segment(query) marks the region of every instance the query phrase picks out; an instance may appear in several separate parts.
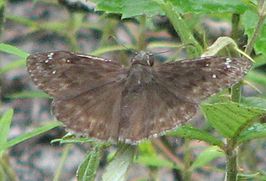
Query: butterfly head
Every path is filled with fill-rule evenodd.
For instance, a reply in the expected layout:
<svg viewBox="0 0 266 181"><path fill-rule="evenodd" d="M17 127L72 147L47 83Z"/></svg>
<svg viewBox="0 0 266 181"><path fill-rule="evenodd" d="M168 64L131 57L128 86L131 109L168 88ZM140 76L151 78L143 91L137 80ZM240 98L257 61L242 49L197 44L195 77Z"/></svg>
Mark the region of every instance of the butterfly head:
<svg viewBox="0 0 266 181"><path fill-rule="evenodd" d="M136 54L132 59L132 61L131 59L132 64L139 64L147 66L153 66L154 62L154 57L152 53L143 51L141 51L137 53Z"/></svg>

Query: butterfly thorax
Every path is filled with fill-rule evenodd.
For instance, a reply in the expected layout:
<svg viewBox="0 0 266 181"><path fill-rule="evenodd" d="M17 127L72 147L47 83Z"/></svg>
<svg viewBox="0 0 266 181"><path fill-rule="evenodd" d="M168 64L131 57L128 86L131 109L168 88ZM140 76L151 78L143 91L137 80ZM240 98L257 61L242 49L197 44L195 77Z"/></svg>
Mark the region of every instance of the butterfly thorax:
<svg viewBox="0 0 266 181"><path fill-rule="evenodd" d="M141 51L138 53L131 59L132 65L137 64L143 65L146 66L153 66L154 62L154 58L152 54L148 52L142 51Z"/></svg>

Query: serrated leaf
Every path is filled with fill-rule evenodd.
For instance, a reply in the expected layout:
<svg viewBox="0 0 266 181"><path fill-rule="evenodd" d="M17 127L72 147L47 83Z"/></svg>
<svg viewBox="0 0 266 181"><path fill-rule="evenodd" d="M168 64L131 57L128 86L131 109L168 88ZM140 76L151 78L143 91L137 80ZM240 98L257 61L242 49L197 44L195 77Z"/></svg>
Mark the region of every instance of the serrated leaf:
<svg viewBox="0 0 266 181"><path fill-rule="evenodd" d="M34 129L33 131L26 133L23 134L16 137L12 139L7 141L6 144L3 145L3 147L0 147L0 151L4 149L10 148L11 147L26 140L31 138L48 131L52 129L61 125L62 125L62 123L57 121L52 121L54 122L50 122L44 125Z"/></svg>
<svg viewBox="0 0 266 181"><path fill-rule="evenodd" d="M124 0L123 3L122 14L122 18L128 18L133 16L142 15L151 16L156 15L163 14L163 12L157 3L151 0L144 0L146 1L140 0L133 0L135 1L129 0Z"/></svg>
<svg viewBox="0 0 266 181"><path fill-rule="evenodd" d="M208 143L211 145L216 145L220 147L223 147L223 142L215 137L209 134L209 133L202 130L200 130L191 126L185 125L178 128L174 131L168 133L166 134L170 136L181 137L191 139L193 139L207 142Z"/></svg>
<svg viewBox="0 0 266 181"><path fill-rule="evenodd" d="M230 102L226 102L228 103L206 104L202 104L201 107L204 114L209 123L222 135L228 138L232 138L237 135L244 129L251 124L250 123L260 116L264 114L265 112L264 110L248 107L236 103Z"/></svg>
<svg viewBox="0 0 266 181"><path fill-rule="evenodd" d="M241 0L236 0L232 1L228 0L203 0L199 1L191 0L167 0L174 5L174 10L180 13L238 13L242 14L248 9L248 5L244 4ZM163 13L160 7L160 3L165 2L161 0L134 0L136 1L128 0L111 0L107 1L101 0L97 2L97 10L101 10L110 13L115 13L122 14L122 18L127 18L132 17L138 15L142 15L144 14L150 16L161 14Z"/></svg>
<svg viewBox="0 0 266 181"><path fill-rule="evenodd" d="M2 150L4 149L2 149L5 144L6 144L10 128L10 127L12 120L14 112L13 109L10 109L6 111L2 116L0 120L0 131L1 129L0 134L0 151Z"/></svg>
<svg viewBox="0 0 266 181"><path fill-rule="evenodd" d="M124 145L120 145L116 154L114 158L108 165L102 177L102 181L123 181L125 180L125 176L129 166L132 162L135 150L135 147L130 145L122 144Z"/></svg>
<svg viewBox="0 0 266 181"><path fill-rule="evenodd" d="M24 59L26 59L29 54L26 52L14 46L8 44L2 43L0 43L0 51L14 55L15 55Z"/></svg>
<svg viewBox="0 0 266 181"><path fill-rule="evenodd" d="M93 150L88 153L85 159L80 165L77 171L77 177L78 181L93 181L95 177L97 169L98 169L100 160L102 146L100 145L96 145Z"/></svg>
<svg viewBox="0 0 266 181"><path fill-rule="evenodd" d="M122 0L110 0L108 1L104 0L100 0L97 4L96 10L104 11L108 13L115 13L122 14Z"/></svg>
<svg viewBox="0 0 266 181"><path fill-rule="evenodd" d="M233 0L235 1L229 0L196 0L198 1L192 0L171 0L172 2L180 13L216 13L214 14L221 13L237 13L241 14L245 12L248 8L249 7L240 0Z"/></svg>
<svg viewBox="0 0 266 181"><path fill-rule="evenodd" d="M224 152L218 147L216 146L212 146L206 149L198 155L197 159L194 161L191 167L193 169L199 168L206 165L213 160L217 158L225 156Z"/></svg>
<svg viewBox="0 0 266 181"><path fill-rule="evenodd" d="M266 138L266 124L263 124L257 123L253 125L247 129L242 132L241 133L237 138L237 140L238 144L239 144L255 139L262 138Z"/></svg>

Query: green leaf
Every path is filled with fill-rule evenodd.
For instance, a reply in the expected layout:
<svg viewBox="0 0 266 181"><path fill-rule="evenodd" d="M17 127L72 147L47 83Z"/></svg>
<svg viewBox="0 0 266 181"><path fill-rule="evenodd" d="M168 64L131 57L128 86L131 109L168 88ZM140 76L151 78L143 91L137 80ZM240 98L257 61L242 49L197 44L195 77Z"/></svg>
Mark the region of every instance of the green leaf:
<svg viewBox="0 0 266 181"><path fill-rule="evenodd" d="M149 166L160 168L167 168L176 169L180 169L180 166L179 168L177 164L176 166L173 162L171 162L162 158L159 158L157 154L157 156L151 155L152 156L146 155L139 155L135 161L133 162L138 163L142 165L148 166L151 167Z"/></svg>
<svg viewBox="0 0 266 181"><path fill-rule="evenodd" d="M246 35L247 33L249 40L253 34L254 31L259 18L257 13L253 11L247 11L243 14L242 19L242 21L244 26L245 32ZM266 50L266 43L265 45L266 37L266 24L264 23L261 31L259 37L258 37L254 46L255 49L257 54L263 53L265 56Z"/></svg>
<svg viewBox="0 0 266 181"><path fill-rule="evenodd" d="M25 59L20 60L14 61L13 61L10 63L0 68L0 74L2 74L15 69L17 68L21 68L26 66L26 62Z"/></svg>
<svg viewBox="0 0 266 181"><path fill-rule="evenodd" d="M241 14L245 12L248 8L248 5L243 3L241 0L193 0L171 0L172 2L175 6L178 12L185 13L202 13L206 14L213 13L217 14L218 13L236 13Z"/></svg>
<svg viewBox="0 0 266 181"><path fill-rule="evenodd" d="M242 97L241 99L241 103L251 107L262 109L265 109L266 111L266 100L265 98L257 97Z"/></svg>
<svg viewBox="0 0 266 181"><path fill-rule="evenodd" d="M215 137L209 134L209 133L187 125L185 125L178 128L174 131L173 131L166 134L170 136L181 137L191 139L193 139L207 142L208 143L211 145L216 145L220 147L223 147L223 142Z"/></svg>
<svg viewBox="0 0 266 181"><path fill-rule="evenodd" d="M14 46L8 44L2 43L0 43L0 51L11 54L15 55L24 59L26 59L29 55L28 53Z"/></svg>
<svg viewBox="0 0 266 181"><path fill-rule="evenodd" d="M244 129L248 126L250 125L250 123L266 112L263 110L250 107L246 107L242 105L236 103L230 102L226 102L228 103L206 104L202 104L201 108L206 118L211 125L222 135L228 138L232 138L236 136Z"/></svg>
<svg viewBox="0 0 266 181"><path fill-rule="evenodd" d="M122 9L123 3L122 5L123 0L108 0L110 1L103 0L99 0L101 1L97 2L96 10L104 11L108 13L115 13L122 14Z"/></svg>
<svg viewBox="0 0 266 181"><path fill-rule="evenodd" d="M209 147L199 154L197 158L193 163L191 167L193 169L199 168L206 165L213 160L220 157L224 157L225 156L224 152L218 147L216 146L213 146Z"/></svg>
<svg viewBox="0 0 266 181"><path fill-rule="evenodd" d="M163 13L161 9L161 4L166 2L170 3L174 5L174 9L173 10L179 13L216 13L214 14L221 13L238 13L243 14L248 8L249 4L245 4L240 0L233 0L235 1L227 0L202 0L198 1L192 0L166 0L168 1L162 0L134 0L136 1L128 0L110 0L108 1L104 0L100 0L96 2L97 4L97 10L101 10L110 13L115 13L122 14L122 18L127 18L132 17L138 15L146 15L151 16L161 14Z"/></svg>
<svg viewBox="0 0 266 181"><path fill-rule="evenodd" d="M5 96L7 98L13 99L32 98L53 98L51 97L47 94L42 91L23 91L21 92L15 93Z"/></svg>
<svg viewBox="0 0 266 181"><path fill-rule="evenodd" d="M102 47L94 51L90 52L91 55L97 56L101 55L105 53L117 51L132 49L136 49L137 48L132 45L126 45L126 47L124 46L118 45L114 45L116 46L110 46Z"/></svg>
<svg viewBox="0 0 266 181"><path fill-rule="evenodd" d="M155 2L151 0L144 0L146 1L140 0L133 0L135 1L129 0L124 0L123 3L122 14L122 18L128 18L133 16L142 15L151 16L156 15L163 14L163 12L156 2Z"/></svg>
<svg viewBox="0 0 266 181"><path fill-rule="evenodd" d="M66 135L59 139L55 139L50 142L53 143L59 142L61 144L78 143L95 143L99 142L99 141L93 138L83 137L76 137L76 135L69 133L66 134Z"/></svg>
<svg viewBox="0 0 266 181"><path fill-rule="evenodd" d="M101 155L101 151L102 147L101 145L96 145L93 149L93 150L88 153L85 159L80 165L77 171L77 175L78 181L93 181L95 177L97 169L98 169Z"/></svg>
<svg viewBox="0 0 266 181"><path fill-rule="evenodd" d="M6 142L6 144L2 145L4 146L0 148L0 151L11 147L15 145L31 138L46 132L54 128L62 125L62 123L57 121L52 121L40 127L34 129L33 131L26 133L23 134Z"/></svg>
<svg viewBox="0 0 266 181"><path fill-rule="evenodd" d="M105 172L102 177L102 181L124 181L127 170L129 166L132 162L134 156L135 148L134 146L123 144L124 145L120 145L116 154L114 158L109 164L106 169Z"/></svg>
<svg viewBox="0 0 266 181"><path fill-rule="evenodd" d="M251 71L247 74L246 79L249 81L251 81L265 86L266 84L266 75L263 73L255 71Z"/></svg>
<svg viewBox="0 0 266 181"><path fill-rule="evenodd" d="M172 162L158 156L158 154L154 148L150 141L143 141L145 142L141 142L138 146L138 155L136 159L136 160L133 161L142 165L156 167L161 168L165 167L170 168L178 168L178 166L174 166L176 165Z"/></svg>
<svg viewBox="0 0 266 181"><path fill-rule="evenodd" d="M262 138L266 138L266 125L265 123L263 124L257 123L253 125L247 129L242 132L241 133L237 138L237 140L238 144L239 144L255 139Z"/></svg>
<svg viewBox="0 0 266 181"><path fill-rule="evenodd" d="M5 145L6 144L9 132L11 123L13 116L14 112L13 109L10 109L6 111L2 116L0 120L0 131L1 129L0 134L0 151L2 151L3 145Z"/></svg>
<svg viewBox="0 0 266 181"><path fill-rule="evenodd" d="M256 179L261 180L257 178L259 177L258 176L261 174L258 172L256 173L248 173L250 174L246 173L238 173L237 176L237 181L243 181L254 180L258 180Z"/></svg>

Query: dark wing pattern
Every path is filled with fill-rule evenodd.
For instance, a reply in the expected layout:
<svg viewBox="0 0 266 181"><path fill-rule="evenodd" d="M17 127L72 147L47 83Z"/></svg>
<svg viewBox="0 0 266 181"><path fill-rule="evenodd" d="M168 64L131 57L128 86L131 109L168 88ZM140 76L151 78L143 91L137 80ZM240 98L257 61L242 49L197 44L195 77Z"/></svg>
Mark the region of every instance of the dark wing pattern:
<svg viewBox="0 0 266 181"><path fill-rule="evenodd" d="M35 84L50 95L54 97L53 106L53 111L56 117L64 123L69 129L81 134L105 140L111 139L116 140L122 140L131 143L135 143L145 138L159 135L191 119L196 113L199 102L209 96L216 93L225 88L231 86L241 80L246 72L250 69L252 63L245 59L235 58L209 57L195 60L186 60L175 62L156 65L152 67L138 63L133 64L128 71L119 64L105 59L91 56L74 54L69 52L61 51L55 52L41 53L29 56L27 63L28 70Z"/></svg>
<svg viewBox="0 0 266 181"><path fill-rule="evenodd" d="M27 67L31 77L35 84L50 95L54 97L53 106L53 111L58 120L62 121L66 126L68 128L76 132L101 139L117 138L118 130L118 125L120 118L120 105L121 93L124 86L124 82L127 75L127 70L123 68L120 64L107 60L101 58L84 55L79 55L63 51L59 51L55 52L41 53L29 56L27 60Z"/></svg>
<svg viewBox="0 0 266 181"><path fill-rule="evenodd" d="M225 88L229 87L238 82L239 82L251 67L251 63L249 60L242 58L234 58L212 57L204 57L204 58L192 60L185 60L157 65L155 68L156 74L160 82L161 82L173 93L177 96L185 98L190 100L193 102L198 102L220 91Z"/></svg>
<svg viewBox="0 0 266 181"><path fill-rule="evenodd" d="M93 89L108 83L121 80L125 78L127 71L118 63L112 61L97 57L84 55L80 55L65 51L54 51L56 52L39 53L31 55L27 58L27 65L28 71L31 77L34 82L38 87L46 92L50 95L57 98L67 98L78 95L84 92L84 91Z"/></svg>
<svg viewBox="0 0 266 181"><path fill-rule="evenodd" d="M156 137L168 130L172 129L181 124L187 121L193 117L197 110L197 106L193 103L187 101L181 97L177 97L174 93L170 92L164 85L158 82L151 67L141 66L138 72L138 68L132 67L127 80L124 91L122 92L121 113L121 119L119 128L120 128L119 132L120 140L124 140L130 143L134 143L145 138L152 137L152 136Z"/></svg>
<svg viewBox="0 0 266 181"><path fill-rule="evenodd" d="M75 133L96 138L104 140L117 140L119 132L118 133L119 128L120 116L121 112L120 111L121 93L124 86L124 81L118 81L95 89L89 90L73 98L67 99L61 99L55 98L53 102L53 111L58 120L62 121L70 131L74 131Z"/></svg>

